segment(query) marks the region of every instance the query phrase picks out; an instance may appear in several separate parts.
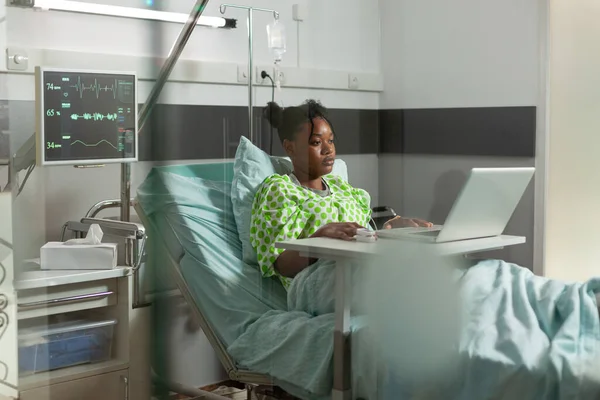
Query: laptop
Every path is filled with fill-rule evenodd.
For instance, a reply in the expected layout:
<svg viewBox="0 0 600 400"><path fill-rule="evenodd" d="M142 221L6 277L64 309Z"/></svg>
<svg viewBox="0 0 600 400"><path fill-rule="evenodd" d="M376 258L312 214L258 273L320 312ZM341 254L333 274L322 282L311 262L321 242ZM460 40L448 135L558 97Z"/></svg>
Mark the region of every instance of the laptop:
<svg viewBox="0 0 600 400"><path fill-rule="evenodd" d="M435 226L431 228L413 228L385 229L377 231L378 236L384 238L406 239L440 243L498 236L502 234L532 178L534 174L535 168L473 168L468 179L457 198L443 226Z"/></svg>

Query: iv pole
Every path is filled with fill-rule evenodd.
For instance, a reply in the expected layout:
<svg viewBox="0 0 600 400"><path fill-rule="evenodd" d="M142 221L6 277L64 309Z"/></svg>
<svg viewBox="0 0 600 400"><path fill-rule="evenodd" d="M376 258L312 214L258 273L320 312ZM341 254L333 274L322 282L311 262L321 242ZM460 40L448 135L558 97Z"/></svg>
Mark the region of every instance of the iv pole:
<svg viewBox="0 0 600 400"><path fill-rule="evenodd" d="M142 107L138 115L138 130L137 134L141 131L148 119L153 108L158 100L160 93L172 71L193 31L209 0L197 0L191 12L187 21L180 32L170 52L166 61L160 71L157 79L147 100ZM121 199L120 217L121 221L130 222L131 193L131 163L123 163L121 166L121 191L120 195Z"/></svg>
<svg viewBox="0 0 600 400"><path fill-rule="evenodd" d="M279 19L279 13L275 10L238 5L228 4L222 4L220 7L221 14L225 14L228 7L239 9L243 9L248 11L248 55L249 59L248 66L248 82L249 122L248 120L249 128L249 140L254 143L253 105L253 78L254 74L253 67L253 15L254 11L265 12L272 13L276 21Z"/></svg>

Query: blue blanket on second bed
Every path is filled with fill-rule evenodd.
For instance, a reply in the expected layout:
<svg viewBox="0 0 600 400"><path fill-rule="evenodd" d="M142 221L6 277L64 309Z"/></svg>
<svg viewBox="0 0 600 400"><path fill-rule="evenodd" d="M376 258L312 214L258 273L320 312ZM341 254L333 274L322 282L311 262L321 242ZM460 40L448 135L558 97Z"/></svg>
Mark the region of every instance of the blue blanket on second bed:
<svg viewBox="0 0 600 400"><path fill-rule="evenodd" d="M353 337L353 350L362 350L353 366L353 372L363 380L354 384L355 394L370 397L408 399L425 395L429 398L470 399L479 398L534 399L600 398L600 326L595 294L600 292L600 280L593 280L583 284L568 284L535 276L529 270L496 260L482 262L459 273L458 285L463 315L457 352L455 373L445 384L435 385L430 380L423 385L395 373L394 357L388 358L386 383L372 371L381 368L381 360L367 360L365 354L406 352L405 346L412 346L399 334L389 336L397 339L393 342L370 337L366 330L357 331ZM331 314L310 318L295 318L293 313L270 312L254 323L228 350L242 364L254 370L270 374L279 380L308 389L311 398L326 398L331 387L331 366L333 319ZM391 314L386 326L390 333L403 332L405 322ZM363 346L355 346L355 335ZM306 360L322 360L312 364Z"/></svg>
<svg viewBox="0 0 600 400"><path fill-rule="evenodd" d="M528 270L512 264L492 260L482 262L466 271L460 281L460 292L466 321L463 325L460 348L462 354L459 384L454 398L473 398L472 393L492 395L497 398L542 399L597 399L600 394L600 325L595 293L600 293L600 280L595 279L583 284L574 283L569 284L536 276Z"/></svg>

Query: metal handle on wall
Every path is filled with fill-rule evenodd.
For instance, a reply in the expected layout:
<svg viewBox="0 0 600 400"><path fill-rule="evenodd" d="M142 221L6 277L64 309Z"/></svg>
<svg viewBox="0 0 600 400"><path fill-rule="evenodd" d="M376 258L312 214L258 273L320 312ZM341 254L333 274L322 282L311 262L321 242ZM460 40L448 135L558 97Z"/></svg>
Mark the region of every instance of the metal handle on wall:
<svg viewBox="0 0 600 400"><path fill-rule="evenodd" d="M146 301L146 297L143 288L142 270L141 268L148 238L147 235L142 238L135 241L133 245L136 246L135 251L131 250L134 256L134 260L132 269L133 283L133 297L132 308L134 309L146 307L151 305L151 302Z"/></svg>
<svg viewBox="0 0 600 400"><path fill-rule="evenodd" d="M121 376L124 386L124 400L128 400L129 398L129 384L128 377L124 376Z"/></svg>
<svg viewBox="0 0 600 400"><path fill-rule="evenodd" d="M79 295L47 300L27 303L17 304L18 310L21 311L25 309L39 308L46 306L52 306L59 305L63 303L69 303L84 300L91 300L105 298L113 294L113 291L107 291L91 294Z"/></svg>

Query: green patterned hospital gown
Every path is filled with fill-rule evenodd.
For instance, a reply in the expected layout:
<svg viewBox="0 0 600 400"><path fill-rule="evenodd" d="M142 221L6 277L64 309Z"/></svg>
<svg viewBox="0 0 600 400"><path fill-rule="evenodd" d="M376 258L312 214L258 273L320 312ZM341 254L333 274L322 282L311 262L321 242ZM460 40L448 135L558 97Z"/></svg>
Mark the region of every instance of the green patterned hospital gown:
<svg viewBox="0 0 600 400"><path fill-rule="evenodd" d="M291 280L278 274L274 267L274 263L277 258L284 250L275 248L275 242L287 240L306 238L313 234L321 227L329 223L338 222L355 222L367 228L371 217L370 200L369 194L364 190L355 188L338 176L329 175L322 178L330 189L330 194L324 197L306 188L296 185L288 175L276 175L269 176L261 185L255 197L252 209L251 226L251 246L256 250L259 266L264 277L278 276L286 289L290 286Z"/></svg>

